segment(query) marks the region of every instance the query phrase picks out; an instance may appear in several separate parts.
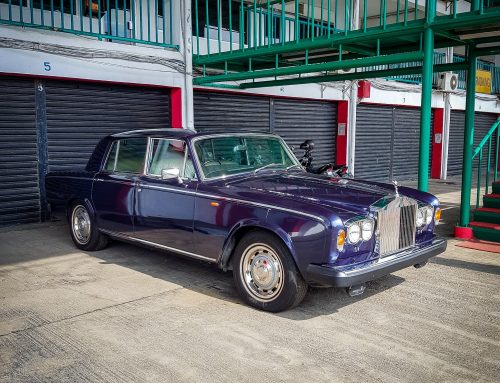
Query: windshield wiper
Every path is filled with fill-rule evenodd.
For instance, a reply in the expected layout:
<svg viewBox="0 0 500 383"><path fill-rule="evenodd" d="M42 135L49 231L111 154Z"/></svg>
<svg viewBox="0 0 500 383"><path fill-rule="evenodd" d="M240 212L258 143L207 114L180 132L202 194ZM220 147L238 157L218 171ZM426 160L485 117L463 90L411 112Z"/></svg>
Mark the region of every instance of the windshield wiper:
<svg viewBox="0 0 500 383"><path fill-rule="evenodd" d="M272 163L265 165L261 167L255 169L253 172L255 174L260 171L270 167L277 166L284 166L281 164L275 163Z"/></svg>
<svg viewBox="0 0 500 383"><path fill-rule="evenodd" d="M294 164L289 166L285 169L287 171L295 167L297 167L301 169L303 169L302 165L298 164Z"/></svg>

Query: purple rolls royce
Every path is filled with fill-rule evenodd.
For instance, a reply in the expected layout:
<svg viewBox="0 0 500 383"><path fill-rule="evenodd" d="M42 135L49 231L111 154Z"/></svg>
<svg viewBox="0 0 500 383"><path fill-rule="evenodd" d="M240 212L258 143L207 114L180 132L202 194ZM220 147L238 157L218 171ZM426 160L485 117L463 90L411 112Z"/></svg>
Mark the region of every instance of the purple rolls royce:
<svg viewBox="0 0 500 383"><path fill-rule="evenodd" d="M206 134L180 129L130 131L109 136L99 141L84 171L52 172L46 176L47 200L53 210L61 207L66 209L72 238L78 249L90 251L103 249L111 238L167 250L186 256L216 264L224 270L232 270L236 287L244 300L256 308L275 312L288 309L299 304L306 294L308 285L346 287L352 296L364 292L364 283L408 266L423 266L428 259L446 250L446 240L436 237L434 230L441 213L438 199L433 195L405 187L352 179L321 176L305 172L290 149L279 136L259 133Z"/></svg>

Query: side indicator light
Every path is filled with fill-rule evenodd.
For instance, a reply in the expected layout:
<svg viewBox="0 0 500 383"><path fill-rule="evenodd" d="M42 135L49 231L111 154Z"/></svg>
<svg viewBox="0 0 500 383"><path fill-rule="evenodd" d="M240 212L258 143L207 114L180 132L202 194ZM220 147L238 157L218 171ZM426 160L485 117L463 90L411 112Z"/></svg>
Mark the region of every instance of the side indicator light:
<svg viewBox="0 0 500 383"><path fill-rule="evenodd" d="M339 231L337 237L337 249L340 251L342 251L344 247L346 235L345 231L342 229L340 230Z"/></svg>
<svg viewBox="0 0 500 383"><path fill-rule="evenodd" d="M436 208L435 215L435 222L436 224L440 221L441 217L442 210L440 208Z"/></svg>
<svg viewBox="0 0 500 383"><path fill-rule="evenodd" d="M211 203L210 201L210 206L215 207L219 207L219 203L214 201L212 201Z"/></svg>

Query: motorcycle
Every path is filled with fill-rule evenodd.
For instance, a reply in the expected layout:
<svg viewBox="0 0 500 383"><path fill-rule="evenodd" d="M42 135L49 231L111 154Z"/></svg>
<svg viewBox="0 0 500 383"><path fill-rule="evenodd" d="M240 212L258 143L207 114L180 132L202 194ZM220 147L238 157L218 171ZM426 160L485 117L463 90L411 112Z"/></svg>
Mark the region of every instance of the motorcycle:
<svg viewBox="0 0 500 383"><path fill-rule="evenodd" d="M328 163L318 167L314 167L312 164L313 160L312 152L314 148L314 140L305 140L300 146L299 148L306 151L303 155L299 160L300 164L304 167L307 172L315 174L322 174L326 175L330 177L348 177L349 175L347 170L347 166L343 165L333 165L332 163Z"/></svg>

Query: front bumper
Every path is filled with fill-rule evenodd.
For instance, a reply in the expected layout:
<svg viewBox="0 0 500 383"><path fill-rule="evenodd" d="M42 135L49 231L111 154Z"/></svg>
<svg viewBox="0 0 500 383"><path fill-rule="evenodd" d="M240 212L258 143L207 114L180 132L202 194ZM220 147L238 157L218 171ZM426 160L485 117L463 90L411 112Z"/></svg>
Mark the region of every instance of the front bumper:
<svg viewBox="0 0 500 383"><path fill-rule="evenodd" d="M382 259L377 262L356 269L346 270L345 267L339 268L325 266L321 265L309 264L306 271L305 279L309 283L338 287L349 287L373 280L401 269L414 265L425 263L428 259L437 255L445 251L447 246L447 241L442 238L435 238L430 245L414 248L400 252Z"/></svg>

